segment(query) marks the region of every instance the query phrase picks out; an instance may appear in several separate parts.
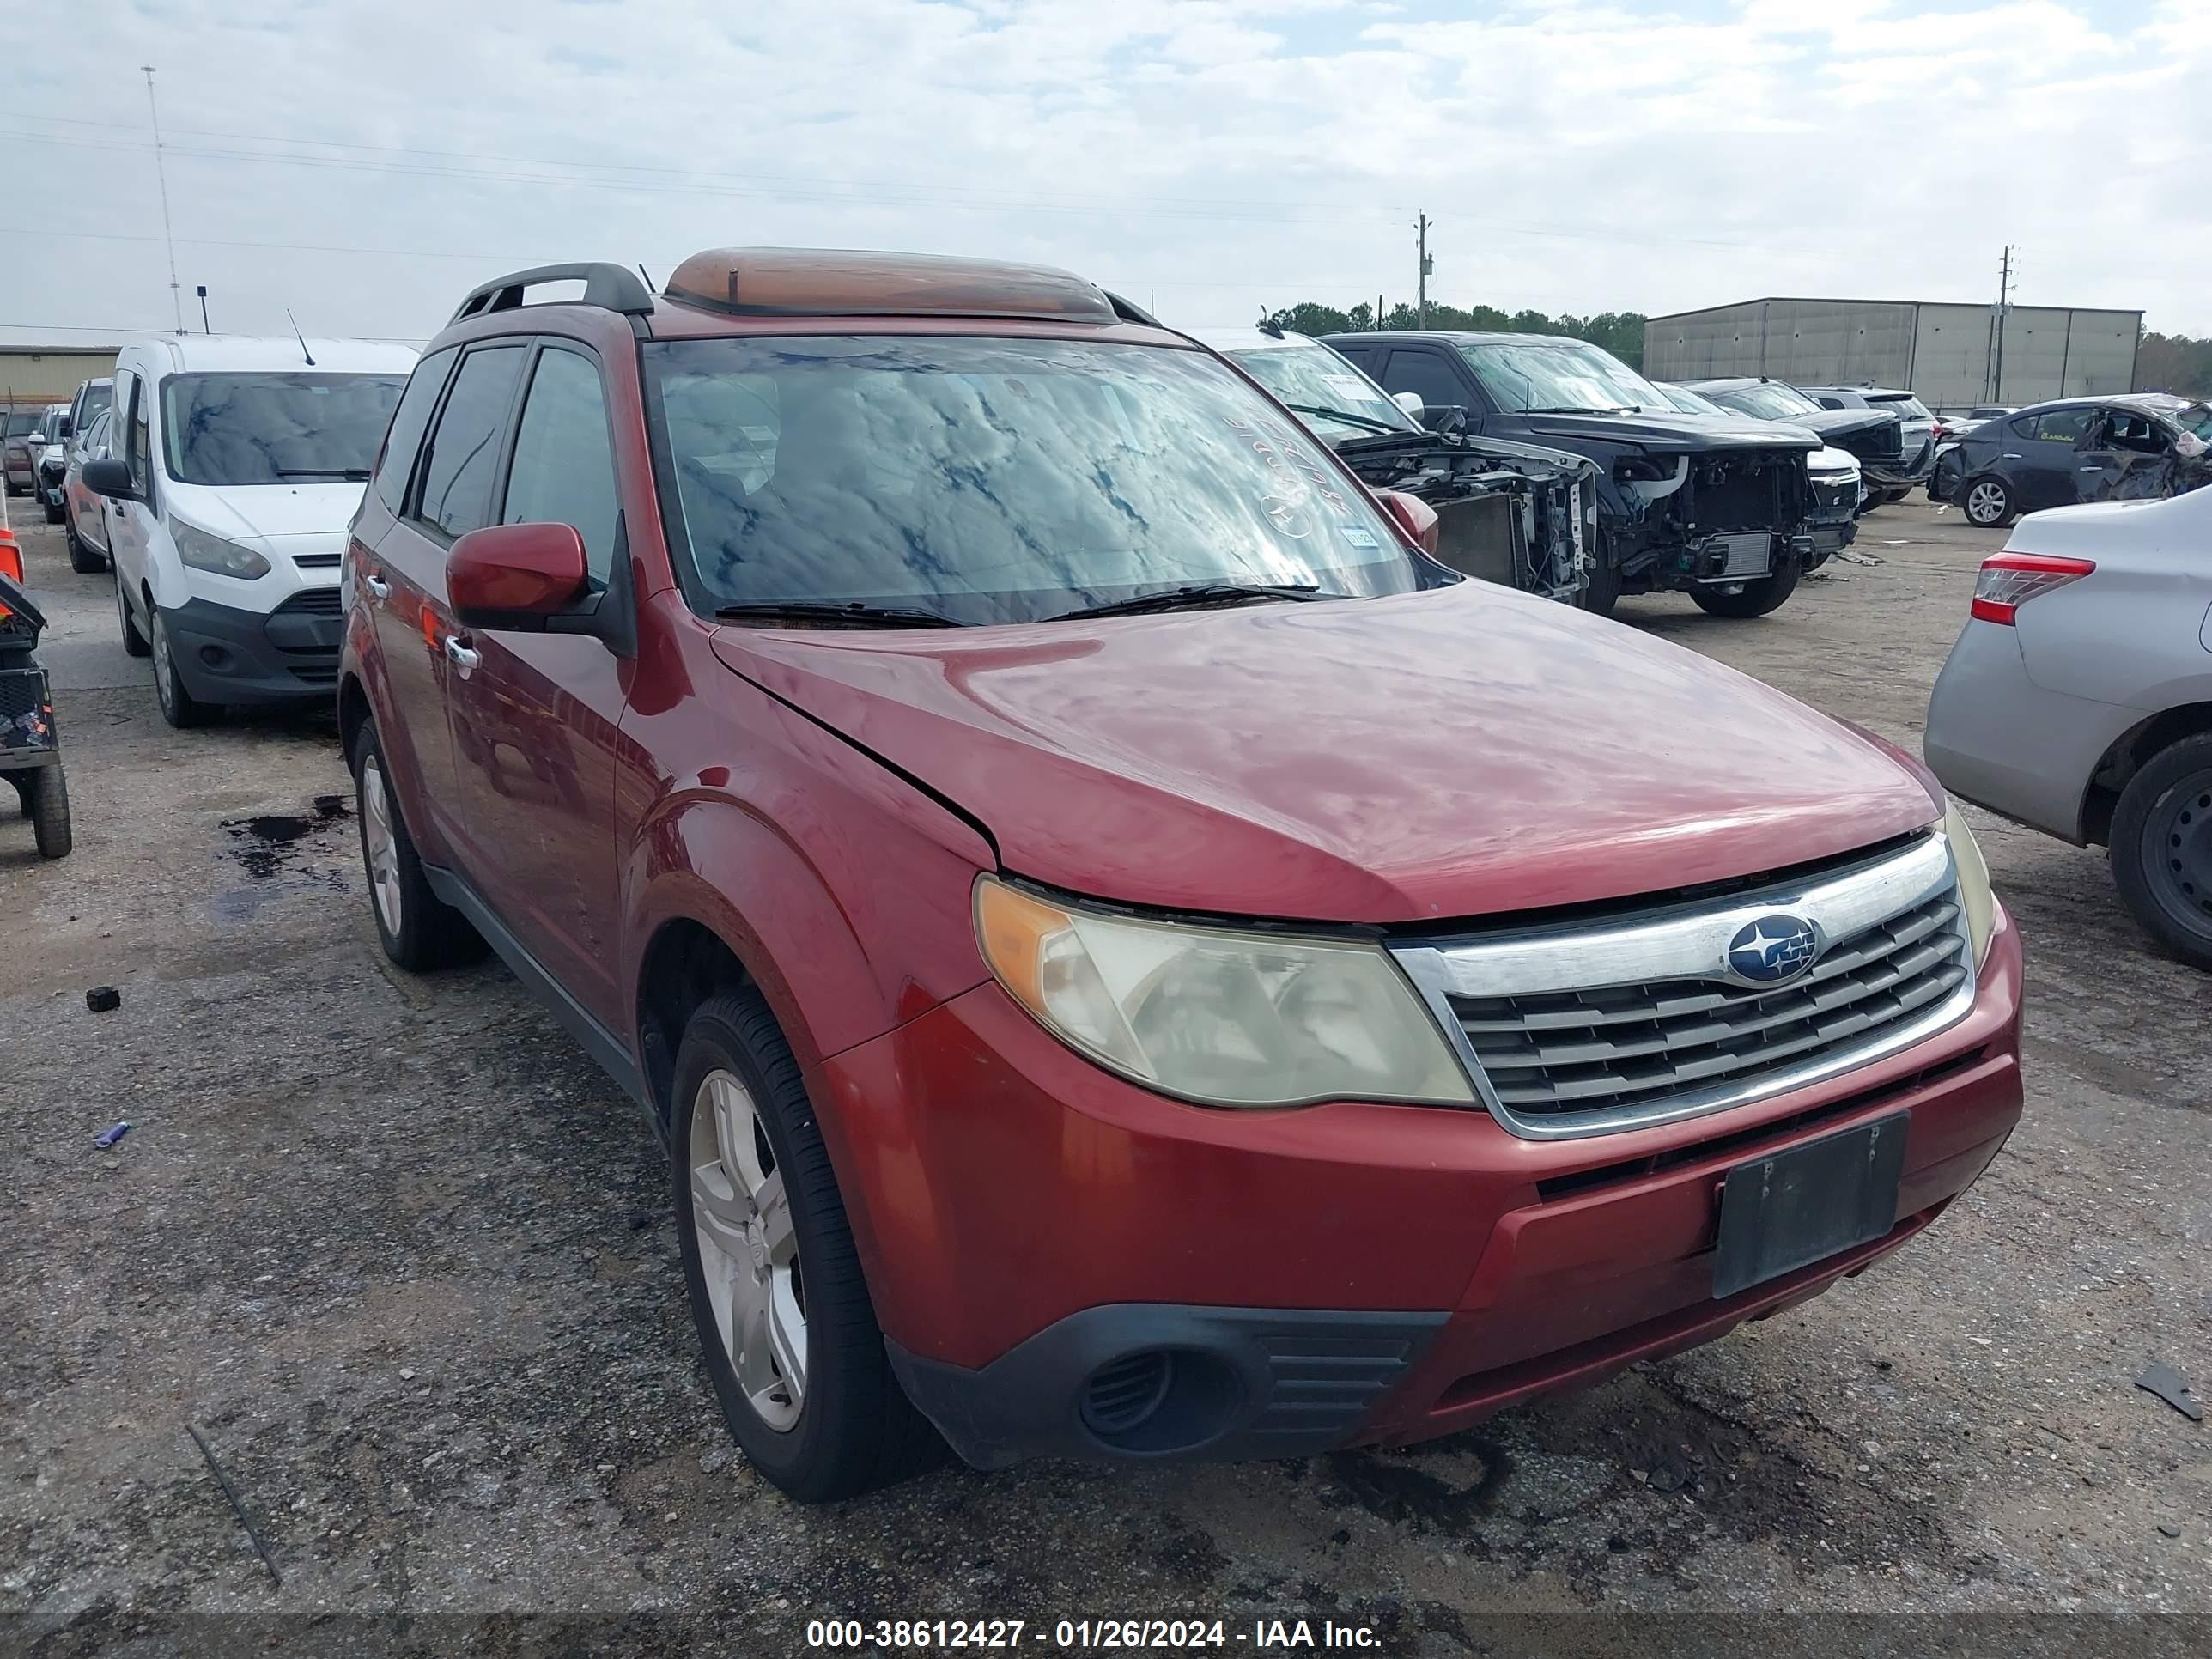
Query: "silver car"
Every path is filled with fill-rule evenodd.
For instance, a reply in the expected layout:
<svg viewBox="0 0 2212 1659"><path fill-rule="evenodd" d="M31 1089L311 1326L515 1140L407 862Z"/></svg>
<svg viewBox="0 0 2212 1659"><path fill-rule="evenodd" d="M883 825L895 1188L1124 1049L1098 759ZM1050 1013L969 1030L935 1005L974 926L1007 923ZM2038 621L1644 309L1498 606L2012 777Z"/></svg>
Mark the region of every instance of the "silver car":
<svg viewBox="0 0 2212 1659"><path fill-rule="evenodd" d="M2212 970L2212 488L2164 500L2106 502L2037 512L2020 521L2005 549L1981 566L1971 617L1955 644L1931 696L1924 740L1925 758L1949 791L2077 845L2106 845L2117 886L2134 917L2160 945L2189 963Z"/></svg>
<svg viewBox="0 0 2212 1659"><path fill-rule="evenodd" d="M81 475L87 462L110 458L112 419L109 410L100 409L86 428L70 440L63 489L65 536L72 569L81 574L94 574L109 568L108 527L109 502L84 487Z"/></svg>

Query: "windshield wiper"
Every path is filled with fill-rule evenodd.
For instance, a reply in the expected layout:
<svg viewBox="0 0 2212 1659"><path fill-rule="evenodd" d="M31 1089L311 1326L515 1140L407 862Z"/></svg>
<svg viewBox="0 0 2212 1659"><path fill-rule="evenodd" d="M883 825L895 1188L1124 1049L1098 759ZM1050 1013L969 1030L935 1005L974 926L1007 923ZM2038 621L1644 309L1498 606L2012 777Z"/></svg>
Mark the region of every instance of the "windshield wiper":
<svg viewBox="0 0 2212 1659"><path fill-rule="evenodd" d="M737 603L719 607L714 614L719 620L788 620L844 622L860 626L901 627L950 627L968 625L953 617L921 608L878 605L861 601L842 602L791 599Z"/></svg>
<svg viewBox="0 0 2212 1659"><path fill-rule="evenodd" d="M370 470L364 468L333 468L276 469L276 475L281 478L313 477L338 479L349 482L366 482L370 477Z"/></svg>
<svg viewBox="0 0 2212 1659"><path fill-rule="evenodd" d="M1554 413L1562 414L1633 414L1640 412L1640 405L1613 405L1609 406L1534 406L1524 409L1518 412L1534 414Z"/></svg>
<svg viewBox="0 0 2212 1659"><path fill-rule="evenodd" d="M1326 406L1287 403L1284 405L1296 413L1338 421L1378 433L1402 434L1411 435L1405 428L1349 411Z"/></svg>
<svg viewBox="0 0 2212 1659"><path fill-rule="evenodd" d="M1191 608L1249 599L1313 600L1324 597L1316 584L1253 584L1233 582L1194 584L1073 609L1044 619L1058 621Z"/></svg>

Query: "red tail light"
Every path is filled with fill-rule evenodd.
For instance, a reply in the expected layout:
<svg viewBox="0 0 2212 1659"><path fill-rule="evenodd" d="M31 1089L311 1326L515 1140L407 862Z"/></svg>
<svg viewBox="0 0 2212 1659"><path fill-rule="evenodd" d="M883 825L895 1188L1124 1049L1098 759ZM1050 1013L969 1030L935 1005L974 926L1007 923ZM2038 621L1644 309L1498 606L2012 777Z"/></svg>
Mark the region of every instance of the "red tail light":
<svg viewBox="0 0 2212 1659"><path fill-rule="evenodd" d="M2094 561L2007 551L1990 557L1981 565L1970 613L1974 618L2008 625L2014 625L2018 607L2031 599L2094 573Z"/></svg>

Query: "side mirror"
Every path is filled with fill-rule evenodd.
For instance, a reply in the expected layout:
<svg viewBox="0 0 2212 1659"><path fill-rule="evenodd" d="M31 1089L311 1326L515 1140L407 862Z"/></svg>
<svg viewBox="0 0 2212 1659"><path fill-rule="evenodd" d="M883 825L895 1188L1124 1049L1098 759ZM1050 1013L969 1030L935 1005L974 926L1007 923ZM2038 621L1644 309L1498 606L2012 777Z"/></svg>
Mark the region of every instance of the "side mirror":
<svg viewBox="0 0 2212 1659"><path fill-rule="evenodd" d="M587 570L585 550L580 534L569 526L550 522L491 526L466 533L454 543L447 558L448 594L457 620L465 626L495 631L589 631L589 613L579 605L586 598ZM562 629L557 623L580 616L586 626Z"/></svg>
<svg viewBox="0 0 2212 1659"><path fill-rule="evenodd" d="M127 464L113 458L88 460L82 468L81 477L84 487L94 494L113 500L125 501L140 499L133 483Z"/></svg>
<svg viewBox="0 0 2212 1659"><path fill-rule="evenodd" d="M54 441L65 441L74 434L74 422L69 416L64 416L59 420L57 432L54 435Z"/></svg>
<svg viewBox="0 0 2212 1659"><path fill-rule="evenodd" d="M1393 395L1393 402L1408 416L1418 422L1424 418L1425 410L1424 401L1419 394L1411 392L1401 392Z"/></svg>
<svg viewBox="0 0 2212 1659"><path fill-rule="evenodd" d="M1439 516L1429 504L1411 495L1392 489L1377 489L1372 492L1377 501L1413 542L1432 558L1437 555L1439 544Z"/></svg>

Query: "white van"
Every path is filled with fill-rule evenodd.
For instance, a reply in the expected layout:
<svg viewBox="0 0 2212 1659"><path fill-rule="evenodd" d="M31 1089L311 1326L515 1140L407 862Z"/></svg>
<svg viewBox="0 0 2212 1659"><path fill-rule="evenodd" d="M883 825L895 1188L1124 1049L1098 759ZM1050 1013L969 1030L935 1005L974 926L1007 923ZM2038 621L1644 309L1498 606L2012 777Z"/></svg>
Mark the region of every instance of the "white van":
<svg viewBox="0 0 2212 1659"><path fill-rule="evenodd" d="M110 458L85 466L83 483L103 497L122 640L131 655L151 655L161 709L172 726L194 726L224 704L264 703L328 696L335 684L343 622L338 573L349 528L386 428L417 354L404 345L349 340L183 336L136 342L121 349L114 374Z"/></svg>

